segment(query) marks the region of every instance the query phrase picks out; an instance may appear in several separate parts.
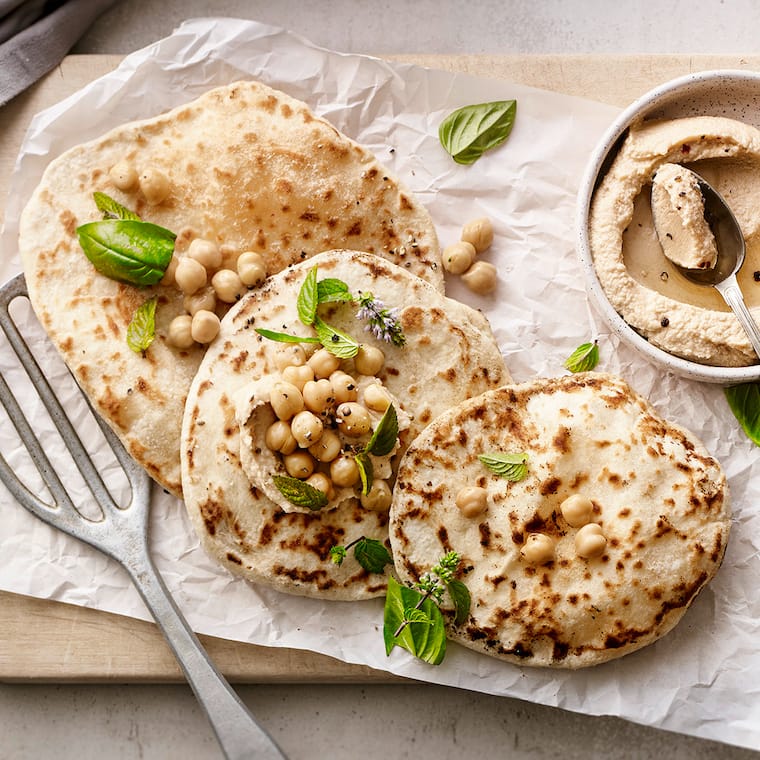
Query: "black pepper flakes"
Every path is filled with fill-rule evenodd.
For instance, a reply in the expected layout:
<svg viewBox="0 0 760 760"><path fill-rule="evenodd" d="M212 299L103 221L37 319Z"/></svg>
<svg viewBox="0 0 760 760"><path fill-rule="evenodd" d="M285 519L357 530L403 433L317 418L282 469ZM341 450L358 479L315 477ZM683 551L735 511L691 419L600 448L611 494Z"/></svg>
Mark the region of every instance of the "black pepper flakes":
<svg viewBox="0 0 760 760"><path fill-rule="evenodd" d="M668 318L667 317L663 317L660 322L660 323L663 328L668 327L670 323Z"/></svg>
<svg viewBox="0 0 760 760"><path fill-rule="evenodd" d="M753 274L753 278L755 282L760 282L760 269L759 271L755 271Z"/></svg>

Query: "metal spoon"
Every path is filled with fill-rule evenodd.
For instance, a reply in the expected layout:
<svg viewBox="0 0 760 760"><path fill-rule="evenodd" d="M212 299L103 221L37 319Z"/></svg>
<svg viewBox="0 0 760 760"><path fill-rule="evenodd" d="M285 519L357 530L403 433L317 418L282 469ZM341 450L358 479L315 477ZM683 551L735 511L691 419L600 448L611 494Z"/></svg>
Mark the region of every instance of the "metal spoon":
<svg viewBox="0 0 760 760"><path fill-rule="evenodd" d="M718 255L715 267L707 269L688 269L676 265L677 269L690 281L699 285L713 286L720 294L736 316L750 341L756 354L760 357L760 329L753 318L744 301L736 276L744 261L746 252L744 238L738 223L728 204L718 191L714 188L696 172L692 172L696 178L704 200L706 218L715 238Z"/></svg>

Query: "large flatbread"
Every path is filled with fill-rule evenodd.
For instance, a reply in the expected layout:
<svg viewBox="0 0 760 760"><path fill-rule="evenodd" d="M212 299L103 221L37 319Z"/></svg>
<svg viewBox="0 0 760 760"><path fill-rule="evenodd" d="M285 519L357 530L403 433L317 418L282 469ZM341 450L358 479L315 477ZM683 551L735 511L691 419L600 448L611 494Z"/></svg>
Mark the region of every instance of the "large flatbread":
<svg viewBox="0 0 760 760"><path fill-rule="evenodd" d="M509 381L509 376L486 319L476 310L441 295L431 285L376 256L358 252L338 251L325 253L270 278L263 287L244 298L222 320L222 332L209 349L192 384L186 406L182 436L182 471L184 496L189 515L208 553L236 574L290 593L336 599L362 599L385 593L386 574L368 574L350 554L339 568L327 557L331 545L346 544L362 536L388 542L388 515L362 508L356 497L335 508L313 513L286 512L267 498L248 478L241 457L241 430L237 415L239 394L255 380L277 372L276 358L285 346L258 336L254 327L308 336L311 330L300 323L295 301L308 271L316 264L319 278L339 278L354 292L370 292L388 308L396 308L407 342L402 348L378 340L357 320L355 304L325 305L323 318L335 327L385 352L385 366L378 376L412 420L402 435L403 448L440 413L468 398Z"/></svg>
<svg viewBox="0 0 760 760"><path fill-rule="evenodd" d="M619 379L603 374L590 373L552 379L541 379L488 392L440 416L413 442L400 466L392 507L390 535L398 574L404 582L413 583L451 549L461 554L462 578L473 596L470 616L462 625L448 627L448 636L470 648L523 665L577 668L614 659L649 644L672 629L721 563L730 530L726 479L719 465L689 432L660 418L650 405ZM563 516L559 505L572 494L585 495L594 505L591 521L599 525L608 542L603 554L588 560L576 554L575 537L578 532ZM527 478L513 483L486 469L477 456L496 452L529 454ZM554 557L548 564L530 565L520 555L529 533L541 533L555 542ZM488 507L479 517L465 517L454 502L463 486L481 486L488 492Z"/></svg>
<svg viewBox="0 0 760 760"><path fill-rule="evenodd" d="M436 290L444 290L439 248L433 224L426 210L370 153L311 112L304 103L256 82L240 82L210 91L193 102L151 119L122 126L92 142L73 148L51 163L21 217L19 245L33 308L83 389L132 454L161 485L180 494L179 442L181 417L187 391L205 350L200 346L180 352L165 343L172 317L183 312L182 296L175 287L137 288L112 281L97 273L81 251L75 231L78 225L101 218L92 198L94 190L105 192L138 214L177 233L177 251L184 252L194 237L205 237L225 247L228 257L250 249L264 254L269 274L327 249L347 247L376 253L429 281ZM149 205L140 192L119 192L109 177L110 169L124 159L138 169L157 168L170 180L170 196L158 205ZM158 294L157 338L144 358L127 348L126 329L137 307L152 294Z"/></svg>

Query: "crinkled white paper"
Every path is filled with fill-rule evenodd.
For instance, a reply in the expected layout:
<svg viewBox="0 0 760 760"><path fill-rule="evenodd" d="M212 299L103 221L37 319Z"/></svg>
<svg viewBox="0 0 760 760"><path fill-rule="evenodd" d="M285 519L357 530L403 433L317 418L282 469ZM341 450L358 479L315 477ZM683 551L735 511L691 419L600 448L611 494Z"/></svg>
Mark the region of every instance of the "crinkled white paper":
<svg viewBox="0 0 760 760"><path fill-rule="evenodd" d="M452 280L448 293L480 308L488 315L515 380L561 374L563 361L581 341L599 337L602 369L620 374L654 403L662 415L693 430L722 462L729 476L734 510L733 530L723 568L672 633L652 646L618 661L575 673L516 667L453 645L441 667L426 666L399 649L386 659L382 639L382 602L330 603L284 595L234 579L203 554L179 502L155 488L151 541L158 566L193 627L203 633L259 644L303 648L423 680L516 697L591 714L611 714L645 724L760 749L760 451L748 442L731 415L719 388L667 375L615 339L588 306L580 265L575 257L573 221L576 189L589 152L617 111L608 106L530 88L326 51L282 30L239 19L204 19L187 22L173 35L128 57L118 69L37 117L30 128L13 179L1 242L0 280L20 271L15 245L20 212L51 157L124 121L150 116L238 78L257 78L302 100L344 132L374 151L430 209L443 245L457 240L463 222L484 214L494 221L497 239L485 258L496 263L501 281L496 295L479 299ZM0 505L0 589L142 617L148 613L117 564L40 523L5 494ZM517 119L509 141L469 168L456 165L439 147L436 128L445 115L460 105L516 97ZM0 426L0 447L14 466L26 467L5 418ZM0 368L26 393L25 381L9 368L7 347L1 346ZM44 434L47 427L37 402L27 401L26 412ZM40 335L33 343L40 356L54 355ZM54 462L65 453L51 441L48 449ZM54 384L63 388L66 373L59 368Z"/></svg>

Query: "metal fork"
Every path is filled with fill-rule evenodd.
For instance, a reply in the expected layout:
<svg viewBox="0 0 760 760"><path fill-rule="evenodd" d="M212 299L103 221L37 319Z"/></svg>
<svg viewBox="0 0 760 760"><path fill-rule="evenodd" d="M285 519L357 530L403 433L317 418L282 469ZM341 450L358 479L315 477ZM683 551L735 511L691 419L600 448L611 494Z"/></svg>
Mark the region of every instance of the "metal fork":
<svg viewBox="0 0 760 760"><path fill-rule="evenodd" d="M231 759L258 758L265 760L281 760L286 757L256 720L213 664L171 597L150 556L148 544L148 523L151 483L145 471L129 455L114 434L95 412L95 417L131 487L131 500L123 506L115 502L10 313L10 304L17 298L28 297L24 277L20 274L0 288L0 325L40 397L102 513L101 521L92 520L81 514L52 464L4 378L0 373L0 400L54 500L54 504L47 504L20 481L4 458L0 454L0 478L18 502L42 520L114 558L126 569L174 653L209 720L226 757Z"/></svg>

